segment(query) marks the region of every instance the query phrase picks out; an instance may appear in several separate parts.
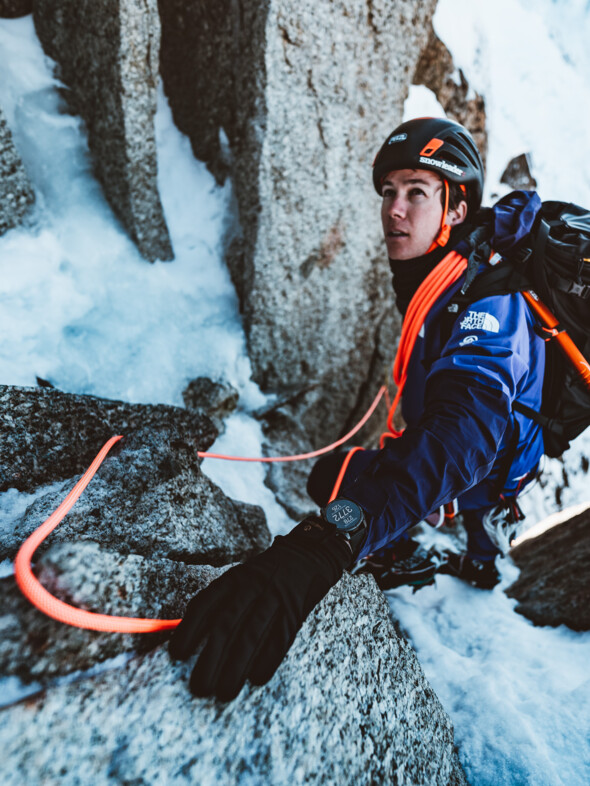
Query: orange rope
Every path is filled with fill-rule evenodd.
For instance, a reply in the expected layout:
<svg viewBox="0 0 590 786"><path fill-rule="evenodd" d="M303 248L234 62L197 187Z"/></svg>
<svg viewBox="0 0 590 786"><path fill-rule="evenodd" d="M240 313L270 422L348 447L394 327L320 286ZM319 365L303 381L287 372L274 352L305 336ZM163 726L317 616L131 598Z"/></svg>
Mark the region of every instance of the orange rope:
<svg viewBox="0 0 590 786"><path fill-rule="evenodd" d="M340 470L335 484L331 495L329 499L329 502L333 501L336 497L342 483L343 479L352 457L355 453L364 450L364 448L358 446L351 449L348 453L342 465Z"/></svg>
<svg viewBox="0 0 590 786"><path fill-rule="evenodd" d="M413 349L417 338L425 319L438 297L462 275L467 266L467 260L456 252L453 251L446 255L422 283L411 300L404 318L398 351L393 365L393 379L397 386L397 392L389 412L387 423L388 431L381 437L381 445L388 436L399 437L402 432L395 429L393 421L395 412L402 395L407 378L407 374Z"/></svg>
<svg viewBox="0 0 590 786"><path fill-rule="evenodd" d="M41 611L52 618L73 626L98 631L126 633L145 633L175 628L181 620L161 620L112 616L84 611L59 600L50 594L41 584L31 570L31 559L36 549L57 526L74 505L102 463L112 446L123 437L114 435L103 447L83 476L60 505L51 515L21 546L16 556L14 565L17 584L27 599Z"/></svg>
<svg viewBox="0 0 590 786"><path fill-rule="evenodd" d="M48 616L66 624L86 629L107 632L132 633L145 633L173 629L180 623L181 619L167 620L149 619L107 615L90 612L77 608L57 599L46 590L34 575L31 568L31 561L34 553L39 546L64 518L79 498L103 462L112 446L121 439L120 435L111 438L103 447L83 476L59 506L43 524L29 536L21 546L16 556L14 565L16 582L24 595L31 603ZM200 457L225 458L240 461L292 461L316 456L330 451L344 443L360 430L371 416L387 389L383 385L368 410L356 426L343 437L325 448L297 456L266 458L225 457L220 455L197 452Z"/></svg>
<svg viewBox="0 0 590 786"><path fill-rule="evenodd" d="M387 388L383 384L371 405L363 417L354 428L341 438L335 442L320 449L306 453L289 456L261 457L244 457L219 454L198 451L197 454L200 458L208 458L247 462L274 463L295 461L307 459L322 455L331 451L348 441L353 436L362 428L372 415L383 395L387 392Z"/></svg>

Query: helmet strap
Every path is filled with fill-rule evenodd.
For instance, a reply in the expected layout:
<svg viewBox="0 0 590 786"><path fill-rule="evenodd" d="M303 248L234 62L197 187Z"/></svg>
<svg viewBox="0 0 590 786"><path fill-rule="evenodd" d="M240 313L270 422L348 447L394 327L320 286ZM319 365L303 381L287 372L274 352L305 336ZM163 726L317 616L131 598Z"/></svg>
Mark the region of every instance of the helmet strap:
<svg viewBox="0 0 590 786"><path fill-rule="evenodd" d="M446 221L448 212L449 200L449 187L447 179L443 177L443 181L445 192L445 200L444 207L441 219L441 223L439 231L437 235L426 253L430 253L438 247L442 247L446 246L449 240L451 230L451 226Z"/></svg>

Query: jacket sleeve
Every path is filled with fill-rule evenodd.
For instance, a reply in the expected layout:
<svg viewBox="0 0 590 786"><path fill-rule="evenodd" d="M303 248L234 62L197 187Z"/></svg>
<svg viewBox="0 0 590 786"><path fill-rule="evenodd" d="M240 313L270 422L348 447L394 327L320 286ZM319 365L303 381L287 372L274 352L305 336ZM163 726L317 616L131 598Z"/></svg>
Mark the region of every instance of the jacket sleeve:
<svg viewBox="0 0 590 786"><path fill-rule="evenodd" d="M485 478L491 471L499 451L512 431L511 408L521 382L527 373L530 347L526 306L519 295L485 298L472 306L457 319L450 338L439 357L432 365L427 377L423 415L413 428L408 427L399 439L389 439L367 468L349 485L342 485L341 494L357 502L366 511L369 527L368 535L360 553L361 557L386 545L437 508L460 495ZM411 395L411 379L404 395Z"/></svg>

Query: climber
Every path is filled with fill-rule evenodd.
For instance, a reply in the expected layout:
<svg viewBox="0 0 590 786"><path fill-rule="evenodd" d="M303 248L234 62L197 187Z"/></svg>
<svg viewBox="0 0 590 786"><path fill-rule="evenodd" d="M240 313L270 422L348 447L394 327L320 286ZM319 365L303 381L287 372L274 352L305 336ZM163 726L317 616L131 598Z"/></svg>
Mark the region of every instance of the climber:
<svg viewBox="0 0 590 786"><path fill-rule="evenodd" d="M504 550L508 530L513 530L521 516L515 497L534 476L544 448L540 426L511 409L516 398L534 409L540 408L545 350L523 298L516 294L483 298L459 313L452 302L465 280L487 261L475 239L487 233L494 248L507 249L530 230L535 213L528 201L539 198L521 193L498 215L480 208L483 183L483 165L475 143L465 128L447 119L423 118L403 123L387 137L373 164L373 181L380 198L383 229L398 307L404 315L420 285L452 250L470 260L466 273L440 295L427 314L411 354L402 407L406 428L401 437L385 439L382 448L353 454L335 500L328 502L346 453L329 454L316 463L307 482L310 495L323 511L307 517L286 536L277 536L269 549L224 574L191 600L169 646L172 657L186 659L207 639L189 680L192 692L199 696L215 695L224 701L235 697L247 679L256 686L269 680L285 655L306 616L348 568L373 573L383 589L416 578L416 585L430 578L435 567L483 589L491 589L499 580L494 558ZM460 554L449 552L438 565L408 534L408 530L454 500L467 535L467 550Z"/></svg>

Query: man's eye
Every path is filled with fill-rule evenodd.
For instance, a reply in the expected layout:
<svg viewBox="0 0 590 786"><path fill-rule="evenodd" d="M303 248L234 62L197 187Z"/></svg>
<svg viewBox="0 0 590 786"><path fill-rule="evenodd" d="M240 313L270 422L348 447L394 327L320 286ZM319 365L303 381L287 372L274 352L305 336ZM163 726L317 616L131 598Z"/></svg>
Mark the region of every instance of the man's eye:
<svg viewBox="0 0 590 786"><path fill-rule="evenodd" d="M382 197L385 198L391 198L395 197L395 192L390 188L384 188L386 189L382 189Z"/></svg>
<svg viewBox="0 0 590 786"><path fill-rule="evenodd" d="M410 196L425 196L425 192L422 189L418 188L412 188L410 192Z"/></svg>

